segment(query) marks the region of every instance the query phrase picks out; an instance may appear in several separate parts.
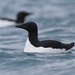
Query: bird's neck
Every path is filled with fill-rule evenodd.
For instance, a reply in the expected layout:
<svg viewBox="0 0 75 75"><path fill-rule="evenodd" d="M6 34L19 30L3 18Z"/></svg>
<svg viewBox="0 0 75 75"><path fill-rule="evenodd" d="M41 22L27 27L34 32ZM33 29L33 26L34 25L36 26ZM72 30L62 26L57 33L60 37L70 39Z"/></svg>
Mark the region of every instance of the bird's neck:
<svg viewBox="0 0 75 75"><path fill-rule="evenodd" d="M30 43L36 47L39 47L40 45L40 41L38 39L38 33L36 32L32 32L28 34L29 39Z"/></svg>

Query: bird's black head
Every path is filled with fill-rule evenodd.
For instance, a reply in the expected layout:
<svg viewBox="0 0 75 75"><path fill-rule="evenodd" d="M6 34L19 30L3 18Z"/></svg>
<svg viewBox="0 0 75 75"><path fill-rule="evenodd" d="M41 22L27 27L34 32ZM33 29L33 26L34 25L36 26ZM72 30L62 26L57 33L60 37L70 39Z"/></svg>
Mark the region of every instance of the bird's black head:
<svg viewBox="0 0 75 75"><path fill-rule="evenodd" d="M28 31L29 32L36 32L37 31L37 27L36 23L32 22L25 22L27 23L23 23L22 25L14 26L16 27L24 29Z"/></svg>
<svg viewBox="0 0 75 75"><path fill-rule="evenodd" d="M16 22L19 23L23 23L24 22L24 18L27 16L32 14L33 13L28 13L26 12L22 11L17 14L17 18Z"/></svg>

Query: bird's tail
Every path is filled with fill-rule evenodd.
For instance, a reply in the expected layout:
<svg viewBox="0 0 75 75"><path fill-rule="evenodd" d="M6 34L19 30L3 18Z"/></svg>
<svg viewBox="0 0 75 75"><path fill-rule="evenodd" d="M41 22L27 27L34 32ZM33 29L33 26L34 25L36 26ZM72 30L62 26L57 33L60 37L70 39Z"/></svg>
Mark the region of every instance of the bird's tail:
<svg viewBox="0 0 75 75"><path fill-rule="evenodd" d="M75 42L72 42L71 45L75 46Z"/></svg>
<svg viewBox="0 0 75 75"><path fill-rule="evenodd" d="M75 47L75 43L74 41L74 45Z"/></svg>

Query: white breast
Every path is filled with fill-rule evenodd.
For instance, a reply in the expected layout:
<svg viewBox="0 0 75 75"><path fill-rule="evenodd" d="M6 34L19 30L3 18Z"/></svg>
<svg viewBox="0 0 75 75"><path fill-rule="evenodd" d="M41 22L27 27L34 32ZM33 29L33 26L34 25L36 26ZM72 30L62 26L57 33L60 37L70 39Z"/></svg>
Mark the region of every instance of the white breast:
<svg viewBox="0 0 75 75"><path fill-rule="evenodd" d="M15 23L15 22L4 20L0 20L0 27L4 27L12 25L16 24Z"/></svg>
<svg viewBox="0 0 75 75"><path fill-rule="evenodd" d="M38 47L34 47L30 42L28 38L27 39L25 46L24 52L32 52L45 53L65 53L70 51L71 50L66 51L65 49L56 49L50 48Z"/></svg>

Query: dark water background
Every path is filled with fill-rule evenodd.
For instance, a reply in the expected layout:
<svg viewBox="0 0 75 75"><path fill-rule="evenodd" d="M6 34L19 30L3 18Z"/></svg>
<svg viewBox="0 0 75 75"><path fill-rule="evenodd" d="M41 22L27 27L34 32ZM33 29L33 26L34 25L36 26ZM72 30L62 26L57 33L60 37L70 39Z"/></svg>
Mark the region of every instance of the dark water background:
<svg viewBox="0 0 75 75"><path fill-rule="evenodd" d="M4 27L0 27L0 75L75 75L75 48L74 46L71 52L72 53L64 54L59 54L37 53L24 53L24 49L25 43L27 36L27 31L20 29L15 28L16 23L15 25L11 25L7 26ZM0 0L0 17L16 18L16 16L17 12L22 11L32 12L34 14L26 18L26 22L29 21L33 21L37 23L39 30L39 38L40 40L49 39L61 41L61 42L66 43L75 42L75 0ZM1 23L0 25L1 26Z"/></svg>

